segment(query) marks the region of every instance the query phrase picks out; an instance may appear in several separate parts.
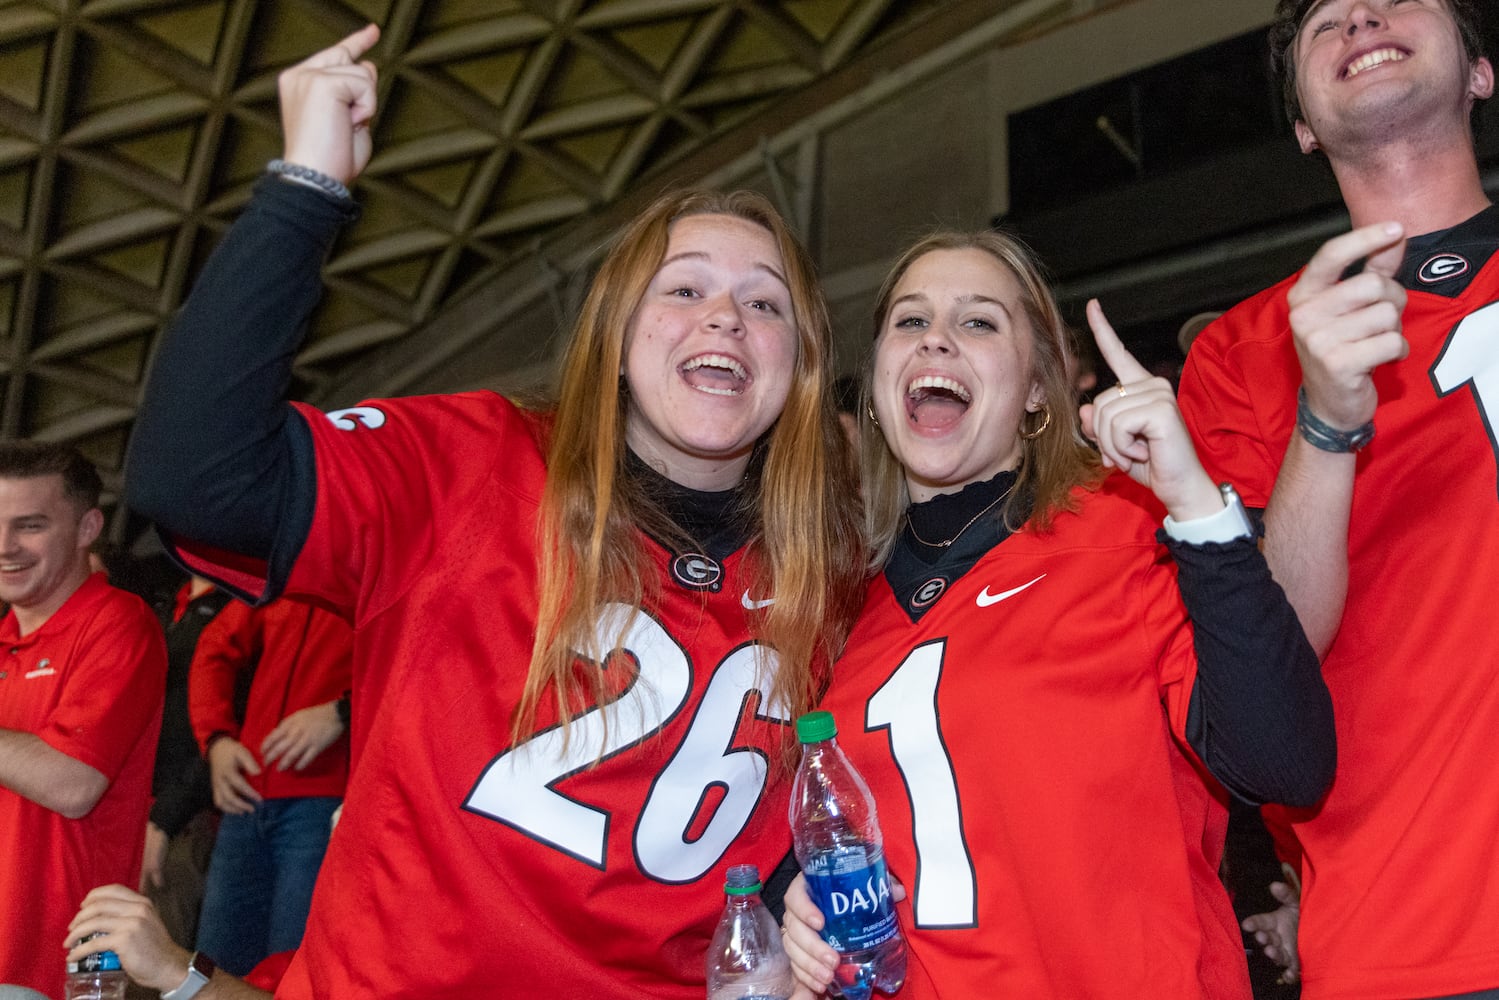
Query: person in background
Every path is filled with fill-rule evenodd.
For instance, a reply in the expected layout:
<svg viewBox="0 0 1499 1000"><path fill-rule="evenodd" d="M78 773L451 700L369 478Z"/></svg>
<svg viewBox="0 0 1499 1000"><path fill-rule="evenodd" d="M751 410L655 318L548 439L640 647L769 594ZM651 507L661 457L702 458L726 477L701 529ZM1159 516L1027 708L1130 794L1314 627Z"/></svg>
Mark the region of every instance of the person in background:
<svg viewBox="0 0 1499 1000"><path fill-rule="evenodd" d="M1270 34L1301 150L1327 157L1355 229L1324 244L1304 270L1230 310L1195 341L1182 377L1182 410L1209 471L1235 480L1250 507L1263 509L1266 559L1323 659L1338 723L1339 771L1325 800L1308 809L1266 810L1272 823L1288 823L1301 850L1300 969L1306 1000L1492 996L1499 990L1499 901L1499 778L1492 734L1499 730L1499 624L1491 598L1499 579L1499 470L1493 426L1499 410L1499 213L1484 190L1475 153L1473 115L1494 90L1494 68L1482 50L1482 17L1494 4L1463 0L1280 0Z"/></svg>
<svg viewBox="0 0 1499 1000"><path fill-rule="evenodd" d="M859 603L864 577L855 488L831 402L828 319L806 255L767 200L753 193L668 192L627 225L604 259L564 349L555 407L528 412L489 392L376 401L328 415L283 401L291 364L319 294L319 268L331 241L357 211L346 187L369 160L377 92L372 25L281 74L285 153L217 249L158 355L128 460L127 492L190 563L262 600L283 593L319 600L356 624L351 775L343 816L319 877L304 942L277 994L281 997L495 995L701 1000L705 987L704 953L720 911L722 867L732 860L771 870L791 846L785 818L796 743L788 722L813 705Z"/></svg>
<svg viewBox="0 0 1499 1000"><path fill-rule="evenodd" d="M1035 260L1017 240L991 231L930 235L900 256L878 294L863 466L869 533L880 571L822 704L839 720L839 742L876 795L890 872L910 893L898 906L910 953L903 998L1045 997L1228 1000L1250 996L1242 943L1227 893L1218 879L1230 792L1251 801L1315 802L1331 781L1336 761L1330 701L1314 655L1284 595L1271 579L1246 513L1202 470L1165 377L1152 377L1120 343L1094 301L1088 315L1101 353L1120 381L1077 412L1068 358L1069 334ZM801 983L815 991L830 983L838 956L816 933L824 920L798 880L786 894L787 945Z"/></svg>
<svg viewBox="0 0 1499 1000"><path fill-rule="evenodd" d="M270 954L297 949L302 938L314 887L328 843L333 812L341 804L348 780L349 754L348 727L353 631L343 618L300 601L280 600L256 609L234 601L202 630L190 667L189 699L193 731L209 763L213 802L223 814L208 870L197 946L232 974L243 975ZM248 678L248 695L241 712L236 696Z"/></svg>
<svg viewBox="0 0 1499 1000"><path fill-rule="evenodd" d="M88 554L105 521L98 507L101 485L97 471L74 449L66 445L0 441L0 600L10 606L0 623L0 858L0 980L61 997L65 966L58 943L79 900L96 885L108 882L135 884L139 878L151 775L165 687L166 655L160 628L145 603L90 572Z"/></svg>
<svg viewBox="0 0 1499 1000"><path fill-rule="evenodd" d="M159 605L157 611L166 639L168 662L165 704L152 781L152 804L147 827L140 888L151 900L173 940L182 947L194 946L204 885L217 822L208 765L193 734L189 705L189 669L201 632L233 598L204 578L195 576L182 584L174 598Z"/></svg>

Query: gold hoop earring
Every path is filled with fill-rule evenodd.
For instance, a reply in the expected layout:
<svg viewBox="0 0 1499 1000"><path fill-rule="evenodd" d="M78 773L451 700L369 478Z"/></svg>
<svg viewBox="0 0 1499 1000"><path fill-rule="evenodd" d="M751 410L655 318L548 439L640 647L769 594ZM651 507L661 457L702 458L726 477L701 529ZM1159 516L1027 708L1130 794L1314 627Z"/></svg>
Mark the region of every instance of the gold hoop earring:
<svg viewBox="0 0 1499 1000"><path fill-rule="evenodd" d="M1044 418L1042 424L1033 431L1027 432L1022 431L1019 435L1020 438L1028 441L1037 439L1046 431L1050 424L1051 420L1051 415L1048 407L1043 405L1041 411Z"/></svg>
<svg viewBox="0 0 1499 1000"><path fill-rule="evenodd" d="M880 424L871 403L866 403L866 415L875 428L879 428Z"/></svg>

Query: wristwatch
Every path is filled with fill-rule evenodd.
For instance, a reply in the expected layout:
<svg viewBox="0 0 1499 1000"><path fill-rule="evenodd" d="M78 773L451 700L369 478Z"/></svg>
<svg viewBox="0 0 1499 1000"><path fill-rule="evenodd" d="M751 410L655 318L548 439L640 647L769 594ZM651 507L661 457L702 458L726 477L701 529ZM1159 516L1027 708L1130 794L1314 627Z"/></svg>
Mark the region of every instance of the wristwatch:
<svg viewBox="0 0 1499 1000"><path fill-rule="evenodd" d="M1224 505L1223 509L1213 514L1186 521L1177 521L1169 515L1164 519L1163 526L1167 535L1176 541L1199 545L1209 543L1227 544L1241 538L1257 538L1257 531L1238 493L1230 483L1220 483L1219 489Z"/></svg>
<svg viewBox="0 0 1499 1000"><path fill-rule="evenodd" d="M1240 496L1234 486L1228 482L1222 482L1219 486L1220 494L1224 500L1225 508L1233 512L1231 516L1240 530L1239 534L1253 538L1256 534L1255 526L1249 516Z"/></svg>
<svg viewBox="0 0 1499 1000"><path fill-rule="evenodd" d="M197 995L202 988L208 984L212 977L216 967L211 958L200 950L192 955L186 979L174 989L161 994L161 1000L188 1000Z"/></svg>

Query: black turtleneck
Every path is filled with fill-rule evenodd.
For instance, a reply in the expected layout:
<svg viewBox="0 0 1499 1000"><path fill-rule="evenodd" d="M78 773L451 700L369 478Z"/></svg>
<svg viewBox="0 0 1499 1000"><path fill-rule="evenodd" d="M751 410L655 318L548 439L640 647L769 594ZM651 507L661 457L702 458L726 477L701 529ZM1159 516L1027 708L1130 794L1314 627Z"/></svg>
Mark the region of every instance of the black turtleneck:
<svg viewBox="0 0 1499 1000"><path fill-rule="evenodd" d="M684 534L698 545L698 551L715 559L722 560L743 546L752 534L753 520L748 486L757 480L763 466L763 457L757 449L741 482L732 489L723 491L700 491L673 481L650 466L631 451L627 452L625 473L640 485L644 493ZM669 539L655 539L668 548L674 548Z"/></svg>

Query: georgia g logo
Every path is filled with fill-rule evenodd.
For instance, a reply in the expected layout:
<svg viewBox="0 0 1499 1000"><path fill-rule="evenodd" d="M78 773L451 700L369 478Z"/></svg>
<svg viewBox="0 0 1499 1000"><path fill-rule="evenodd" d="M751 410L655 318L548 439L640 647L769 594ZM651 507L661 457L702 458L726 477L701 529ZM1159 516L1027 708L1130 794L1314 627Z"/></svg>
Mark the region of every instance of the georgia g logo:
<svg viewBox="0 0 1499 1000"><path fill-rule="evenodd" d="M678 583L689 589L717 592L721 586L723 571L721 566L714 560L708 556L696 553L684 553L676 558L671 565L671 574Z"/></svg>
<svg viewBox="0 0 1499 1000"><path fill-rule="evenodd" d="M1440 253L1427 260L1418 271L1418 280L1425 284L1438 284L1466 274L1471 266L1468 260L1456 254L1448 253Z"/></svg>
<svg viewBox="0 0 1499 1000"><path fill-rule="evenodd" d="M910 598L910 607L915 610L921 610L930 606L944 593L949 581L942 577L934 577L921 585Z"/></svg>
<svg viewBox="0 0 1499 1000"><path fill-rule="evenodd" d="M360 406L330 412L324 415L335 427L347 431L354 431L362 428L372 430L383 426L387 420L384 412L374 407Z"/></svg>

